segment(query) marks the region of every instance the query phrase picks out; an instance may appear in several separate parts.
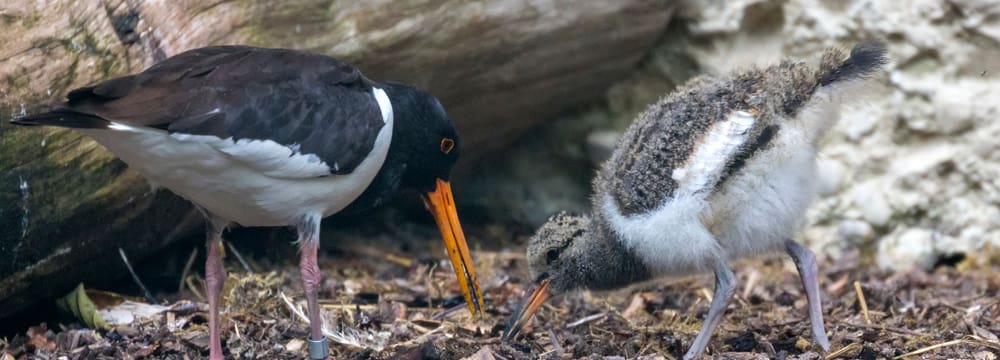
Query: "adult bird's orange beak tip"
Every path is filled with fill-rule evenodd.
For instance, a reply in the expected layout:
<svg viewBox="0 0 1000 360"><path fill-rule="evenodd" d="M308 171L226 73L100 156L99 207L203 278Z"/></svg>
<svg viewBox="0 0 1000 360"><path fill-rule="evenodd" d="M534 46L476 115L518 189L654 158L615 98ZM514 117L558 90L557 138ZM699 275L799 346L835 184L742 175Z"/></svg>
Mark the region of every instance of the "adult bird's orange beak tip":
<svg viewBox="0 0 1000 360"><path fill-rule="evenodd" d="M517 310L512 314L508 321L508 325L502 337L502 341L507 341L512 340L531 319L535 313L545 302L552 294L547 290L550 282L548 278L538 283L535 288L528 292L526 296L521 302Z"/></svg>
<svg viewBox="0 0 1000 360"><path fill-rule="evenodd" d="M450 183L437 178L435 190L426 194L424 198L427 206L433 215L443 238L448 254L456 273L462 292L472 314L481 315L484 308L484 304L473 263L462 228L460 224L451 189Z"/></svg>

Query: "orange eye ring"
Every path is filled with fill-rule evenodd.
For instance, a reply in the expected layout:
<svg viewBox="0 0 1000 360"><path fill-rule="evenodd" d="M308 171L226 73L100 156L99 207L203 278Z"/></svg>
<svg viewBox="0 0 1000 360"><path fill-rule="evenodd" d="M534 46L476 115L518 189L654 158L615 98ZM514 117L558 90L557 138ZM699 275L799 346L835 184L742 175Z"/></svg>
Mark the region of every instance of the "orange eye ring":
<svg viewBox="0 0 1000 360"><path fill-rule="evenodd" d="M440 151L445 154L449 154L450 152L454 150L455 144L454 140L450 138L443 138L440 143Z"/></svg>

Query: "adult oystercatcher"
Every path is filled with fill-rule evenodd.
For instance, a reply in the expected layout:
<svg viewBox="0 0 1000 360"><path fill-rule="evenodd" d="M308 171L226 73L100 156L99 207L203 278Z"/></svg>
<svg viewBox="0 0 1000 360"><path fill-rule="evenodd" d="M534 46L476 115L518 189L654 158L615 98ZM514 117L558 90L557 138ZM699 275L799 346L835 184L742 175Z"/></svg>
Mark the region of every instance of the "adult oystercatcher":
<svg viewBox="0 0 1000 360"><path fill-rule="evenodd" d="M107 148L140 174L194 203L206 217L208 226L206 280L210 306L210 358L222 359L218 317L219 293L226 275L222 262L222 232L231 223L247 226L295 226L298 232L301 255L300 268L308 304L311 327L309 350L311 358L325 358L328 353L316 296L321 276L316 257L319 243L320 219L346 208L365 209L381 204L403 187L420 191L441 232L470 310L476 315L484 307L471 257L458 219L448 177L459 155L460 139L439 101L422 90L399 83L378 83L368 79L355 67L330 57L293 50L235 46L212 46L184 52L161 62L140 73L116 78L69 92L66 101L44 112L12 120L18 125L49 125L79 129Z"/></svg>
<svg viewBox="0 0 1000 360"><path fill-rule="evenodd" d="M700 77L650 107L631 125L595 179L592 216L561 213L549 219L530 241L527 252L535 287L511 317L504 339L512 339L550 295L580 288L613 289L657 276L685 274L710 270L715 273L715 294L702 327L684 358L693 359L703 352L735 289L735 279L726 261L747 256L785 250L797 265L809 304L808 309L815 341L826 351L830 346L824 329L814 253L791 240L816 192L816 145L835 121L839 104L859 94L859 89L886 61L886 50L881 43L863 42L849 53L835 48L824 53L816 70L801 62L786 60L777 65L714 78Z"/></svg>

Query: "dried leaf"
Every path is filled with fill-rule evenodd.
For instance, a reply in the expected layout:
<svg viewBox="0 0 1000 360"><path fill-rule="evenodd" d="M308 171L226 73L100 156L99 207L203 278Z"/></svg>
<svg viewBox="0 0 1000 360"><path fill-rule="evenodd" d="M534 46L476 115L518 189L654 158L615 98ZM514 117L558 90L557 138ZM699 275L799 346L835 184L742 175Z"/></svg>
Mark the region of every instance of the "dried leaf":
<svg viewBox="0 0 1000 360"><path fill-rule="evenodd" d="M28 339L27 343L36 349L42 349L50 351L55 350L56 346L55 342L49 340L47 336L48 331L46 323L42 323L37 326L30 327L26 332Z"/></svg>
<svg viewBox="0 0 1000 360"><path fill-rule="evenodd" d="M127 300L114 306L99 310L99 315L103 317L108 324L115 325L131 324L137 320L147 319L159 315L168 309L169 307Z"/></svg>
<svg viewBox="0 0 1000 360"><path fill-rule="evenodd" d="M136 358L145 358L150 356L159 348L159 344L151 344L149 345L145 345L140 348L131 354Z"/></svg>
<svg viewBox="0 0 1000 360"><path fill-rule="evenodd" d="M128 297L116 293L89 289L85 289L82 283L70 293L56 301L59 308L71 314L88 327L94 329L109 329L114 326L131 324L137 320L146 319L158 315L168 309L168 307L142 302L140 298Z"/></svg>

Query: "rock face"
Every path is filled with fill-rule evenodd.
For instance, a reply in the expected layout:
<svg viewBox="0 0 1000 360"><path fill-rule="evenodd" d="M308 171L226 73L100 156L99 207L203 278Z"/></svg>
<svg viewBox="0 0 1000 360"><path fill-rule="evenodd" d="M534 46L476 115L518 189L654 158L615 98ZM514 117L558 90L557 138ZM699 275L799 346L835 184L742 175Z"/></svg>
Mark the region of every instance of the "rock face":
<svg viewBox="0 0 1000 360"><path fill-rule="evenodd" d="M1000 88L996 77L1000 70L1000 6L990 1L938 1L895 2L853 1L815 4L793 1L783 6L784 26L780 35L786 53L801 53L861 38L886 38L892 61L882 94L843 114L824 151L829 167L844 168L840 190L826 196L810 215L811 223L823 232L834 234L847 223L860 220L869 224L875 230L877 264L886 268L931 267L938 258L960 253L972 255L988 243L1000 246L1000 142L996 139L1000 132Z"/></svg>
<svg viewBox="0 0 1000 360"><path fill-rule="evenodd" d="M136 72L171 54L210 44L244 44L305 49L341 57L359 66L371 79L412 82L438 95L464 136L463 152L471 159L508 144L533 125L600 96L611 83L633 70L662 32L671 16L670 3L657 0L601 2L503 0L486 2L446 1L389 1L337 2L306 0L289 2L239 1L136 1L112 0L97 2L12 0L0 5L0 44L0 169L0 253L5 254L0 269L0 316L61 292L82 280L99 279L104 272L121 270L116 260L102 261L120 246L136 261L179 235L188 234L200 221L187 204L166 192L154 190L90 140L66 130L13 128L6 120L40 104L56 100L72 88L117 75Z"/></svg>
<svg viewBox="0 0 1000 360"><path fill-rule="evenodd" d="M723 72L744 64L774 62L784 56L811 58L830 45L849 47L861 39L881 39L887 42L891 62L877 89L862 103L845 110L821 150L821 198L811 209L803 240L816 249L835 254L847 246L873 250L877 264L891 268L929 267L939 258L961 253L972 255L987 244L1000 247L1000 120L1000 23L1000 6L994 2L969 0L944 2L931 0L904 2L853 0L831 2L799 0L783 1L760 0L735 2L686 2L678 8L678 18L668 34L634 77L615 85L606 97L607 105L593 108L559 126L578 128L580 122L596 124L594 116L605 118L595 129L622 129L654 97L651 90L661 89L657 97L696 72ZM584 146L579 133L549 142Z"/></svg>

